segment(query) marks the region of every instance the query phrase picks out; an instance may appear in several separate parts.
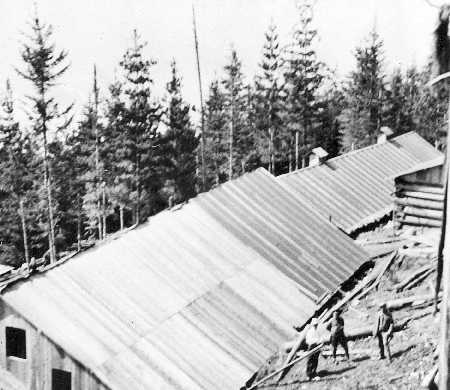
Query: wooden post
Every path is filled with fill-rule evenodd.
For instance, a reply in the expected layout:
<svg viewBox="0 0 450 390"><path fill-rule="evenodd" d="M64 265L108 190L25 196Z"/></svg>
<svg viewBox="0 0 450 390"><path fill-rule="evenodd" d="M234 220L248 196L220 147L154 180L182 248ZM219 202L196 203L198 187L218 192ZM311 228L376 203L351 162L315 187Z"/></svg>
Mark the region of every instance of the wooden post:
<svg viewBox="0 0 450 390"><path fill-rule="evenodd" d="M448 372L450 364L449 359L450 325L450 243L448 239L446 239L444 245L443 268L442 276L443 298L441 309L441 320L439 344L439 390L446 390L450 389L450 380ZM446 160L445 164L448 166L450 155L450 100L449 98L448 119L447 117L448 124L447 141ZM445 216L447 212L449 204L449 200L447 196L444 206ZM449 169L446 169L446 183L448 183L449 175ZM449 219L446 217L446 231L449 227Z"/></svg>

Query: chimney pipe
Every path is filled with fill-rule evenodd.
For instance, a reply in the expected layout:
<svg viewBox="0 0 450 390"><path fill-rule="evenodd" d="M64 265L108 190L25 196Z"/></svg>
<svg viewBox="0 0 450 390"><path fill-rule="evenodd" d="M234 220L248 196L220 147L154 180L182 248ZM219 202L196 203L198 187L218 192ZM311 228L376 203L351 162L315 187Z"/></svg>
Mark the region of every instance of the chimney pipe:
<svg viewBox="0 0 450 390"><path fill-rule="evenodd" d="M326 160L328 156L328 152L326 152L323 148L319 147L313 149L312 150L309 156L309 166L316 166L321 164Z"/></svg>
<svg viewBox="0 0 450 390"><path fill-rule="evenodd" d="M386 126L382 126L380 129L380 134L378 135L377 144L381 144L386 142L394 133L390 128Z"/></svg>

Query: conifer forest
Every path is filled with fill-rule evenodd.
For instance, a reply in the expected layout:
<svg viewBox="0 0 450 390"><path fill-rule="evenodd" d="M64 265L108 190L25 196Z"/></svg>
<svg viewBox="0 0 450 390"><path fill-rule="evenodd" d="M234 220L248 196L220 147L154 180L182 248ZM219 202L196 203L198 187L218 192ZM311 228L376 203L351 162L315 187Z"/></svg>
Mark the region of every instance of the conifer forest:
<svg viewBox="0 0 450 390"><path fill-rule="evenodd" d="M55 97L54 89L70 67L70 48L55 39L51 21L42 19L38 13L28 22L24 21L25 39L16 45L22 63L12 70L32 87L31 95L18 96L11 81L1 86L0 143L0 263L15 266L42 258L51 263L73 251L81 250L114 233L140 223L162 210L182 203L229 180L263 167L276 176L307 166L311 149L321 146L331 157L375 143L380 127L387 126L397 135L414 130L439 149L443 145L442 133L445 129L448 91L444 85L439 92L425 87L430 78L431 66L398 68L390 66L385 59L383 38L374 28L353 51L355 68L343 78L335 77L334 70L316 54L316 41L321 33L314 29L313 12L301 11L289 42L281 42L277 26L273 23L267 26L257 72L251 77L244 76L240 54L235 48L224 51L225 65L210 84L204 86L203 105L186 101L183 95L183 78L197 76L179 74L175 52L163 97L155 92L153 70L159 58L147 57L147 39L136 30L128 32L132 44L123 54L107 90L99 88L95 63L91 68L91 93L84 99L82 117L75 116L72 105L65 106ZM18 102L25 102L27 121L19 121Z"/></svg>

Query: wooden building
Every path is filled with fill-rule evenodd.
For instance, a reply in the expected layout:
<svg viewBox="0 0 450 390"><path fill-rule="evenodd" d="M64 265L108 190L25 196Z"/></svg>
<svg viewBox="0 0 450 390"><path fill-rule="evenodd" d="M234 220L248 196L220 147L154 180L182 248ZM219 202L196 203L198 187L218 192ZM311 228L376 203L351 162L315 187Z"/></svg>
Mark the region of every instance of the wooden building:
<svg viewBox="0 0 450 390"><path fill-rule="evenodd" d="M8 282L0 291L0 370L20 381L26 390L204 390L208 389L235 390L248 380L281 345L295 337L294 325L302 324L314 315L318 302L332 296L356 271L370 260L370 256L352 240L306 203L297 200L264 169L259 169L200 195L186 203L159 213L140 226L112 237L77 255Z"/></svg>
<svg viewBox="0 0 450 390"><path fill-rule="evenodd" d="M406 227L441 228L442 223L444 200L444 177L443 166L444 158L441 157L413 169L406 171L395 177L394 212L394 225L397 230Z"/></svg>

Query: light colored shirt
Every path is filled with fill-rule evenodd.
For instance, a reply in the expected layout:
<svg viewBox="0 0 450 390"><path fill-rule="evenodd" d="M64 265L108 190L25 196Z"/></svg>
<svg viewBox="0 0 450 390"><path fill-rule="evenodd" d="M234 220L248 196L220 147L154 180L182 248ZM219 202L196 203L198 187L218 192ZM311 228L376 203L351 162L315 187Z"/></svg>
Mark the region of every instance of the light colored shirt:
<svg viewBox="0 0 450 390"><path fill-rule="evenodd" d="M315 328L311 325L310 325L307 331L305 336L305 340L308 346L315 344L319 344L320 340L320 336L318 332L317 328Z"/></svg>

